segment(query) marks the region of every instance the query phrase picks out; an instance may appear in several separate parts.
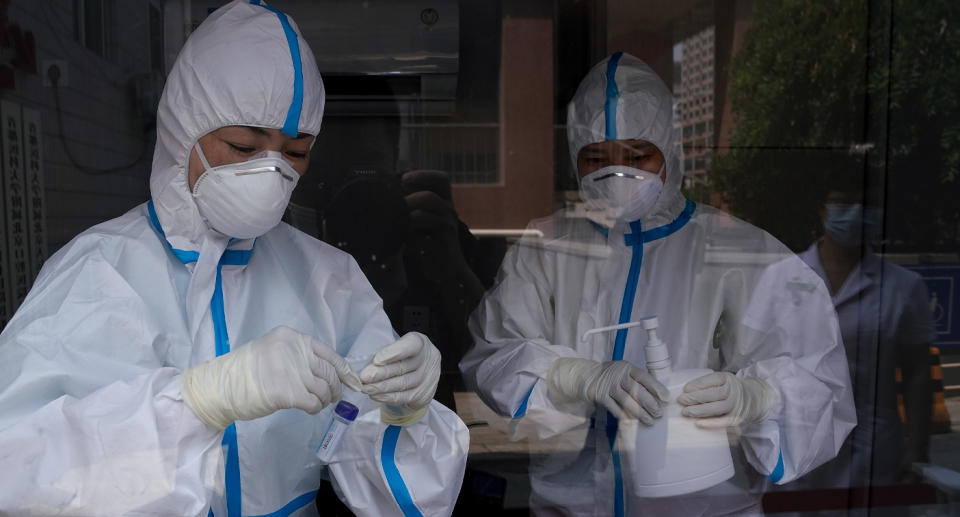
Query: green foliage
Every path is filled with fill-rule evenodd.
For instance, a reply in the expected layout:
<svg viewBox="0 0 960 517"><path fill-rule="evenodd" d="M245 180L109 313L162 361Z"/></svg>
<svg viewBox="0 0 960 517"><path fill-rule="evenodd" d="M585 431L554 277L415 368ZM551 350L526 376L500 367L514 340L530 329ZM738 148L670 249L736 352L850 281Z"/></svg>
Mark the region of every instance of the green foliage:
<svg viewBox="0 0 960 517"><path fill-rule="evenodd" d="M868 196L884 194L887 219L886 236L896 249L920 251L957 250L960 204L960 116L957 88L960 84L960 3L950 0L805 0L759 0L742 46L727 70L731 79L730 97L737 127L730 137L730 149L716 159L712 180L736 214L766 228L794 249L805 247L820 230L818 211L832 176L856 174ZM852 146L868 143L866 160L849 154Z"/></svg>
<svg viewBox="0 0 960 517"><path fill-rule="evenodd" d="M683 189L684 196L689 199L697 203L707 204L711 204L711 195L712 193L709 185L699 183Z"/></svg>

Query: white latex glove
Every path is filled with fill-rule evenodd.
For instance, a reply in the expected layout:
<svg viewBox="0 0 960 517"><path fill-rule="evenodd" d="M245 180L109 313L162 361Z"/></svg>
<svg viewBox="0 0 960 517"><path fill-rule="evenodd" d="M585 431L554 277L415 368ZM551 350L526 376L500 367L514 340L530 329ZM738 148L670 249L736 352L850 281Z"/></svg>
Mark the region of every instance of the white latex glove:
<svg viewBox="0 0 960 517"><path fill-rule="evenodd" d="M715 372L690 381L684 387L684 393L678 397L677 402L686 407L682 411L682 415L695 418L697 427L712 429L757 423L769 418L779 402L779 392L765 381L754 377L740 378L728 372Z"/></svg>
<svg viewBox="0 0 960 517"><path fill-rule="evenodd" d="M669 391L649 373L634 366L626 361L616 361L601 363L591 360L575 358L559 358L551 365L547 375L548 386L551 392L573 400L579 400L602 405L619 420L636 419L648 426L654 425L654 419L662 415L661 402L669 401Z"/></svg>
<svg viewBox="0 0 960 517"><path fill-rule="evenodd" d="M181 391L187 404L204 423L215 429L224 429L236 420L250 420L268 415L279 409L298 408L313 415L340 397L342 382L352 389L359 391L362 384L345 361L333 348L308 335L302 334L290 328L281 326L273 329L263 336L214 359L187 369L181 376Z"/></svg>
<svg viewBox="0 0 960 517"><path fill-rule="evenodd" d="M362 392L374 400L386 404L381 410L381 419L388 424L403 425L417 421L426 410L436 391L440 374L441 354L425 335L415 332L410 332L391 344L379 350L368 365L361 370L359 376L363 384Z"/></svg>

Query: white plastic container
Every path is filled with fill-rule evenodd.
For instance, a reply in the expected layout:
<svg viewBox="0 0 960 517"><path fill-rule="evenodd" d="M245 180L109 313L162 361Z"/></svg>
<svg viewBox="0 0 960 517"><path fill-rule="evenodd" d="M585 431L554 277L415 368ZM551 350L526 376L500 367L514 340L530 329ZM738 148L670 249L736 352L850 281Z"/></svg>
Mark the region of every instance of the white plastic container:
<svg viewBox="0 0 960 517"><path fill-rule="evenodd" d="M649 332L645 354L648 371L670 390L670 401L663 406L664 413L651 428L635 421L620 421L618 438L624 472L636 495L651 498L675 496L699 491L723 482L735 474L726 429L706 430L696 427L693 419L681 415L682 406L675 401L683 392L683 386L691 380L710 373L709 369L672 370L668 350L655 333L658 323L655 317L643 321L643 327Z"/></svg>

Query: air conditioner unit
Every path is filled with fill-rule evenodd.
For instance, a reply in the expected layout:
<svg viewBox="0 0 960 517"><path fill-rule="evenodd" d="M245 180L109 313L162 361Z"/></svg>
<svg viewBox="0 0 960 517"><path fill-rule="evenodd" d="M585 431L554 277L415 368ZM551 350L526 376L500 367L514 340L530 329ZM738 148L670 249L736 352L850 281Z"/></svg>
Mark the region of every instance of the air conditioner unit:
<svg viewBox="0 0 960 517"><path fill-rule="evenodd" d="M459 63L459 11L457 0L445 0L429 3L421 1L391 0L346 1L342 0L272 0L271 5L286 12L295 19L315 55L327 92L326 114L330 116L377 116L397 114L425 116L452 115L454 111Z"/></svg>

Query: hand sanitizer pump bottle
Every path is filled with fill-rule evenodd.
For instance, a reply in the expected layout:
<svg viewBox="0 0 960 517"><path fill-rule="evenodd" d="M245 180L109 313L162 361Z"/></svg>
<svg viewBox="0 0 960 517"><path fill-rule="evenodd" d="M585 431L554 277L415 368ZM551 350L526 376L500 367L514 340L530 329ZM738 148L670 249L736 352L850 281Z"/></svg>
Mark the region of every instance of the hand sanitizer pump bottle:
<svg viewBox="0 0 960 517"><path fill-rule="evenodd" d="M643 320L642 324L647 333L647 343L645 347L645 357L647 370L670 390L670 400L663 406L663 414L650 428L636 421L620 421L621 456L632 479L633 490L639 497L668 497L700 491L720 483L733 476L734 470L726 429L708 430L698 428L693 419L681 415L682 406L675 400L682 394L684 385L691 380L710 373L709 369L673 370L668 349L657 334L658 321L655 317Z"/></svg>

